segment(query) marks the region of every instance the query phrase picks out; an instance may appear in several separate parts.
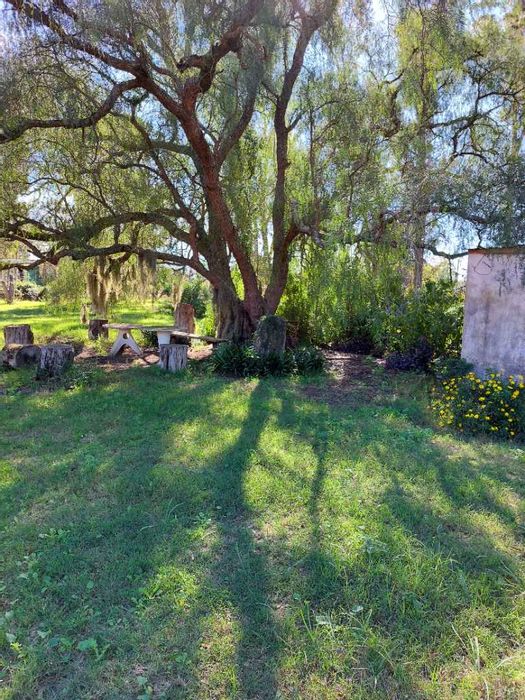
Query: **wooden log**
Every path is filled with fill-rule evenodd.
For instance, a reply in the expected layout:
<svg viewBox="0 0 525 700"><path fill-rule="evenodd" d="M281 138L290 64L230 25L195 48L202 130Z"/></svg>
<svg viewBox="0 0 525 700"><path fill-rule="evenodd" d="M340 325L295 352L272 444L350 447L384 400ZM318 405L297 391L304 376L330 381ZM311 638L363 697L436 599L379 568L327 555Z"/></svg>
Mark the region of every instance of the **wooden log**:
<svg viewBox="0 0 525 700"><path fill-rule="evenodd" d="M195 333L195 315L193 306L191 304L183 303L179 303L176 308L174 317L175 327L179 330L189 333Z"/></svg>
<svg viewBox="0 0 525 700"><path fill-rule="evenodd" d="M39 365L37 371L37 379L58 376L62 374L73 363L74 355L74 349L72 345L66 344L51 344L42 347Z"/></svg>
<svg viewBox="0 0 525 700"><path fill-rule="evenodd" d="M31 345L9 344L4 347L0 354L0 362L3 366L15 369L36 365L40 362L41 348L37 345Z"/></svg>
<svg viewBox="0 0 525 700"><path fill-rule="evenodd" d="M88 325L88 335L89 339L94 340L98 339L100 337L108 338L108 329L103 326L108 323L108 319L90 319Z"/></svg>
<svg viewBox="0 0 525 700"><path fill-rule="evenodd" d="M19 325L10 325L4 326L3 332L4 332L5 345L10 345L14 344L23 345L32 345L34 342L34 337L29 324L21 324Z"/></svg>
<svg viewBox="0 0 525 700"><path fill-rule="evenodd" d="M187 364L188 345L173 344L159 345L159 366L164 369L170 372L176 372L185 368Z"/></svg>

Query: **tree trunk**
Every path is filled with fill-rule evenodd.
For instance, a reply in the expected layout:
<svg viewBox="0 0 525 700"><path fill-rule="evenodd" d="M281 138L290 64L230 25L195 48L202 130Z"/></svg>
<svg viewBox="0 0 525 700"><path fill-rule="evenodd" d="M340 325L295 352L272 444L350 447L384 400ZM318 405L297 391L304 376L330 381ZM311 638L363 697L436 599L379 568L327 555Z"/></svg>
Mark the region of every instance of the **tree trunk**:
<svg viewBox="0 0 525 700"><path fill-rule="evenodd" d="M424 258L424 250L422 245L415 246L414 255L414 272L413 281L414 289L417 291L421 289L423 282Z"/></svg>
<svg viewBox="0 0 525 700"><path fill-rule="evenodd" d="M170 372L177 372L185 368L187 364L187 359L188 345L182 344L168 344L159 346L159 365L161 368Z"/></svg>
<svg viewBox="0 0 525 700"><path fill-rule="evenodd" d="M34 341L34 337L29 324L22 324L18 325L11 325L5 326L3 330L4 332L5 345L17 344L20 345L31 345Z"/></svg>
<svg viewBox="0 0 525 700"><path fill-rule="evenodd" d="M88 335L89 339L94 340L98 339L100 337L108 338L108 329L103 327L104 325L108 323L108 319L90 319L88 326Z"/></svg>
<svg viewBox="0 0 525 700"><path fill-rule="evenodd" d="M40 362L37 371L37 379L59 376L73 363L74 355L74 350L72 345L66 344L51 344L42 347L41 351Z"/></svg>
<svg viewBox="0 0 525 700"><path fill-rule="evenodd" d="M7 280L2 281L2 287L3 285L5 299L7 304L12 304L14 300L16 288L16 283L15 276L11 273L10 273Z"/></svg>
<svg viewBox="0 0 525 700"><path fill-rule="evenodd" d="M218 337L237 342L244 342L252 336L260 316L252 318L245 306L244 302L239 299L234 291L223 287L214 290L214 302L216 311L217 325L217 333Z"/></svg>

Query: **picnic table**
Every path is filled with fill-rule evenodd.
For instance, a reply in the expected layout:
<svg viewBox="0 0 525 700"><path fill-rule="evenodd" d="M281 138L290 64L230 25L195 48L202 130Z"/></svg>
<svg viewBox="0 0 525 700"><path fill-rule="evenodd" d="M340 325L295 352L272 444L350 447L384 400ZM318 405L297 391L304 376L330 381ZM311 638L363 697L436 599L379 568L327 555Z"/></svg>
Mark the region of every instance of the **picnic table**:
<svg viewBox="0 0 525 700"><path fill-rule="evenodd" d="M135 355L142 355L142 351L132 334L133 330L147 331L157 333L159 346L170 344L172 337L184 338L190 340L201 340L210 344L214 345L222 342L226 342L225 339L189 333L174 327L154 327L137 324L107 323L104 328L117 331L117 337L109 352L110 356L116 356L124 347L128 346Z"/></svg>

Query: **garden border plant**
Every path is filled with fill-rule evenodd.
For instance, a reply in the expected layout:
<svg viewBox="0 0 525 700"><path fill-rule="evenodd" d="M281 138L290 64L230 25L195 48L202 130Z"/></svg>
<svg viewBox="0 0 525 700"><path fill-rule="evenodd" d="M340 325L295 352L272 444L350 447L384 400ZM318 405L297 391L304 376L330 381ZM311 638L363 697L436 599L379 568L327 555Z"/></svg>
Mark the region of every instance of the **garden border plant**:
<svg viewBox="0 0 525 700"><path fill-rule="evenodd" d="M325 368L325 358L320 350L312 346L302 346L292 349L288 349L282 354L269 354L265 356L258 355L250 344L225 343L218 346L211 355L209 362L214 373L235 377L259 377L274 376L307 375L317 374L323 372Z"/></svg>
<svg viewBox="0 0 525 700"><path fill-rule="evenodd" d="M523 439L525 435L525 383L522 377L509 376L508 378L496 371L487 370L486 379L479 378L472 370L462 375L445 377L432 388L431 406L437 416L441 426L453 428L459 432L471 435L488 435L492 437L512 439Z"/></svg>

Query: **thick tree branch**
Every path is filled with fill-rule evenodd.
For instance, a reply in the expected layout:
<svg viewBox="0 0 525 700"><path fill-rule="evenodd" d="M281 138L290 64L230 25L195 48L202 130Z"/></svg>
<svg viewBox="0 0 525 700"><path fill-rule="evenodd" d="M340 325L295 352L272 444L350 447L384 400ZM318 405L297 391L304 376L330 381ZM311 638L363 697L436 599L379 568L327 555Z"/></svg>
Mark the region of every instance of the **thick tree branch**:
<svg viewBox="0 0 525 700"><path fill-rule="evenodd" d="M8 129L0 127L0 144L15 140L27 131L34 129L51 129L55 128L74 129L86 128L94 125L110 112L121 95L128 91L140 87L140 81L133 79L121 83L117 83L112 89L106 99L93 113L86 117L73 119L63 118L59 118L46 120L34 119L28 119L21 122L13 128Z"/></svg>

